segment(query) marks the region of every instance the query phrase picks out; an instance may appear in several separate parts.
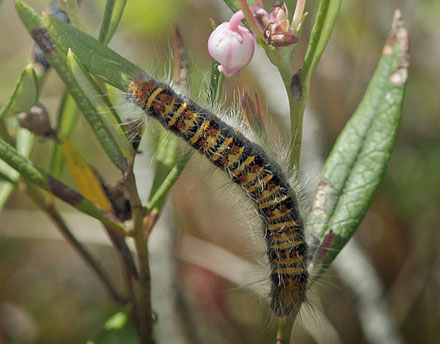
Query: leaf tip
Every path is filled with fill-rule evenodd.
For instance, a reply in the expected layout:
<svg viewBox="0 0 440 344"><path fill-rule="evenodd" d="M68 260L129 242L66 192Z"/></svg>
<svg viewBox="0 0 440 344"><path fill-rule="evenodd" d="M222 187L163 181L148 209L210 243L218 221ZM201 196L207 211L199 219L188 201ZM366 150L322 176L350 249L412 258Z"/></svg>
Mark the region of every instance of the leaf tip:
<svg viewBox="0 0 440 344"><path fill-rule="evenodd" d="M26 65L25 69L26 73L31 73L35 72L35 69L33 63L28 63L30 64Z"/></svg>
<svg viewBox="0 0 440 344"><path fill-rule="evenodd" d="M15 7L18 8L24 6L24 3L23 2L19 0L15 0L14 3L15 1Z"/></svg>
<svg viewBox="0 0 440 344"><path fill-rule="evenodd" d="M394 72L390 76L389 81L391 84L396 86L405 84L407 80L408 76L409 58L409 35L404 22L402 16L400 9L396 9L394 13L392 24L391 32L386 42L384 49L384 55L388 55L392 53L395 46L397 45L400 50L400 58L397 66Z"/></svg>

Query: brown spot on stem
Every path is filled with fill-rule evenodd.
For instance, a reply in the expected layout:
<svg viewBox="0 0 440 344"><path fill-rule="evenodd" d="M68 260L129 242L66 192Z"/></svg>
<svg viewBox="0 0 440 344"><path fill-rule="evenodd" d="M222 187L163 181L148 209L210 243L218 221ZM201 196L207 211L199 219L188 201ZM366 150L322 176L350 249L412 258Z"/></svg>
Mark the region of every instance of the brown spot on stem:
<svg viewBox="0 0 440 344"><path fill-rule="evenodd" d="M31 31L31 35L34 40L38 45L45 55L51 55L56 48L56 46L46 28L42 27L38 28L36 28L32 30Z"/></svg>
<svg viewBox="0 0 440 344"><path fill-rule="evenodd" d="M84 200L83 196L63 183L49 175L47 177L47 181L50 191L56 196L66 202L74 206L80 203Z"/></svg>
<svg viewBox="0 0 440 344"><path fill-rule="evenodd" d="M290 85L290 89L292 97L295 100L300 100L302 96L302 86L301 82L302 74L302 69L299 69L292 77Z"/></svg>

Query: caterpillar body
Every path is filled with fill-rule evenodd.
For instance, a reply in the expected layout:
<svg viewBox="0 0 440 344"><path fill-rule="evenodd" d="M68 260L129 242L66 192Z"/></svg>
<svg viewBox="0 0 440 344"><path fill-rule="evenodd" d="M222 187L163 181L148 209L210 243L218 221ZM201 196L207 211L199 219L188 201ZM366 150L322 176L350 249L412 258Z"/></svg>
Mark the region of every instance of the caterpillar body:
<svg viewBox="0 0 440 344"><path fill-rule="evenodd" d="M278 164L268 157L263 149L217 117L191 100L175 92L167 85L159 82L144 73L130 82L127 91L127 100L141 107L147 115L158 120L164 128L183 138L190 145L228 175L232 181L240 185L257 207L259 215L263 221L268 260L270 265L271 291L271 307L275 315L284 317L297 313L306 296L306 286L308 278L306 267L307 251L302 220L298 208L296 196Z"/></svg>

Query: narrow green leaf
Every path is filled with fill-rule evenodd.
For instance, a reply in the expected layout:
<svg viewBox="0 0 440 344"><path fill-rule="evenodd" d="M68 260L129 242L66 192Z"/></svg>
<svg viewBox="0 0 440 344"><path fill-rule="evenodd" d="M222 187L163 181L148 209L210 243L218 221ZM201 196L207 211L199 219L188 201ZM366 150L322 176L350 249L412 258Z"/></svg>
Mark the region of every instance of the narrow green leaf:
<svg viewBox="0 0 440 344"><path fill-rule="evenodd" d="M304 82L308 84L313 73L323 53L332 33L341 4L343 0L321 0L315 24L314 24L304 60L303 70L302 74Z"/></svg>
<svg viewBox="0 0 440 344"><path fill-rule="evenodd" d="M88 73L82 66L72 51L68 51L67 60L70 72L77 86L78 91L82 93L82 97L86 99L90 108L94 110L88 114L88 120L92 128L99 139L110 158L118 165L123 167L127 165L126 159L133 156L134 152L128 138L120 126L120 119L105 102L103 99L101 90ZM121 152L124 157L120 156Z"/></svg>
<svg viewBox="0 0 440 344"><path fill-rule="evenodd" d="M58 115L57 133L59 138L65 139L69 139L77 119L78 111L75 103L71 96L66 91L63 96L63 97ZM99 37L99 40L105 44L108 44L116 29L125 6L126 0L108 0L107 2ZM62 170L64 163L63 155L59 146L56 142L54 142L50 158L49 172L55 177L59 176ZM113 113L116 113L111 106L109 106ZM104 101L107 99L105 96ZM119 117L118 120L120 122Z"/></svg>
<svg viewBox="0 0 440 344"><path fill-rule="evenodd" d="M0 140L0 159L2 160L12 168L18 172L23 179L53 194L57 197L74 207L80 211L87 214L112 227L125 231L124 226L111 214L101 209L89 200L60 181L54 178L36 166L26 157L20 154L11 146L2 140Z"/></svg>
<svg viewBox="0 0 440 344"><path fill-rule="evenodd" d="M192 154L192 150L187 149L185 153L181 156L160 185L155 193L151 195L146 207L148 210L153 211L159 212L163 206L167 197L168 193L183 171Z"/></svg>
<svg viewBox="0 0 440 344"><path fill-rule="evenodd" d="M73 26L80 28L81 24L80 23L80 17L79 12L78 1L76 0L58 0L58 3L61 9L62 10L67 14Z"/></svg>
<svg viewBox="0 0 440 344"><path fill-rule="evenodd" d="M166 178L177 161L179 149L179 139L172 134L166 131L161 131L160 137L155 156L156 158L156 165L155 172L152 185L149 196L149 201L151 201Z"/></svg>
<svg viewBox="0 0 440 344"><path fill-rule="evenodd" d="M47 16L46 19L49 32L58 48L66 54L69 48L75 53L81 63L87 70L106 82L125 92L129 83L135 76L142 74L142 70L138 67L101 43L92 37L76 29L70 25L52 16Z"/></svg>
<svg viewBox="0 0 440 344"><path fill-rule="evenodd" d="M313 27L309 43L307 47L303 68L294 75L285 74L283 78L289 96L292 143L290 151L290 167L299 166L301 149L303 118L305 109L309 99L311 77L320 59L329 40L334 27L337 15L339 11L342 0L321 0L320 3L315 23ZM295 97L292 96L292 87L295 87ZM290 66L290 58L288 62Z"/></svg>
<svg viewBox="0 0 440 344"><path fill-rule="evenodd" d="M208 93L208 102L213 105L214 104L218 101L221 94L224 78L224 74L219 72L218 68L219 64L218 62L213 59L212 58L211 71L211 76Z"/></svg>
<svg viewBox="0 0 440 344"><path fill-rule="evenodd" d="M16 141L17 149L18 153L26 157L30 155L34 142L34 135L26 129L18 128L17 133L17 137ZM9 181L14 184L17 183L19 176L17 172L7 164L4 161L0 160L0 173L3 177L5 179Z"/></svg>
<svg viewBox="0 0 440 344"><path fill-rule="evenodd" d="M126 4L126 0L107 0L106 5L104 12L103 20L99 34L98 40L105 45L109 43L116 30L117 26L118 26L124 9Z"/></svg>
<svg viewBox="0 0 440 344"><path fill-rule="evenodd" d="M63 95L58 113L57 134L58 139L69 139L73 131L78 118L78 109L74 100L70 94L66 90ZM58 142L54 141L50 155L49 169L49 173L56 178L60 177L64 164L64 160L61 148L60 148Z"/></svg>
<svg viewBox="0 0 440 344"><path fill-rule="evenodd" d="M400 16L400 12L396 11L391 34L386 43L382 57L361 103L339 136L326 162L321 175L321 179L311 212L306 225L316 233L322 241L331 230L335 236L332 246L323 262L323 272L354 233L371 203L388 164L396 139L400 123L405 95L405 87L407 78L408 58L408 36Z"/></svg>
<svg viewBox="0 0 440 344"><path fill-rule="evenodd" d="M83 92L78 88L77 83L73 78L69 71L67 64L66 57L67 49L64 53L53 41L40 17L36 14L34 10L22 2L16 2L16 9L20 18L35 41L40 47L48 60L65 84L70 93L74 99L78 107L94 129L98 127L101 134L95 133L102 146L112 161L118 168L122 169L125 167L120 165L121 161L119 160L118 151L114 145L113 141L109 139L109 135L101 135L107 129L99 126L103 122L97 119L98 115L90 105L89 101L84 96ZM75 32L80 32L70 25L60 20L59 21L65 24L67 28L75 30ZM88 51L88 56L93 56L92 51Z"/></svg>
<svg viewBox="0 0 440 344"><path fill-rule="evenodd" d="M1 179L9 182L13 184L16 184L18 180L18 175L16 171L7 164L4 161L0 160L0 171Z"/></svg>
<svg viewBox="0 0 440 344"><path fill-rule="evenodd" d="M9 183L14 184L17 182L15 181L11 178L10 173L5 173L4 170L6 166L9 166L6 164L3 163L5 162L0 161L0 181L4 181ZM1 210L1 206L0 208Z"/></svg>
<svg viewBox="0 0 440 344"><path fill-rule="evenodd" d="M21 1L16 1L15 6L20 19L29 32L30 31L34 30L44 26L44 24L42 20L34 10L29 6L23 2Z"/></svg>
<svg viewBox="0 0 440 344"><path fill-rule="evenodd" d="M35 140L35 135L28 130L23 128L18 128L16 139L16 144L18 153L26 157L29 157L32 151Z"/></svg>
<svg viewBox="0 0 440 344"><path fill-rule="evenodd" d="M15 86L11 96L5 105L0 111L0 118L6 115L12 115L29 110L38 100L39 92L39 83L37 75L32 64L28 64L25 68L18 80Z"/></svg>
<svg viewBox="0 0 440 344"><path fill-rule="evenodd" d="M12 168L7 164L4 161L0 160L0 178L4 180L0 186L0 211L2 210L5 204L12 192L18 182L19 176L18 172ZM34 135L26 129L18 128L16 141L17 149L18 153L26 157L30 155L34 142Z"/></svg>

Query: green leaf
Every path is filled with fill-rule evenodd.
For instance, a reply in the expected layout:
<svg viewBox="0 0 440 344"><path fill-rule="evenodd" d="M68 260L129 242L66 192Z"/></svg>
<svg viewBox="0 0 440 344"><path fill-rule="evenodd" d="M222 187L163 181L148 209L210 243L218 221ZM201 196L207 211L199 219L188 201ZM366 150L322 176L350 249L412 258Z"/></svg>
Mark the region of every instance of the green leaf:
<svg viewBox="0 0 440 344"><path fill-rule="evenodd" d="M2 210L5 204L15 187L19 179L19 175L16 170L12 168L7 164L4 161L0 160L0 178L5 181L0 185L0 211ZM16 141L17 149L18 153L28 158L32 150L34 142L34 135L26 129L22 128L18 128Z"/></svg>
<svg viewBox="0 0 440 344"><path fill-rule="evenodd" d="M386 43L382 57L361 103L350 119L338 138L326 162L321 175L321 179L311 212L307 221L307 227L318 235L321 241L333 230L335 237L331 247L323 262L321 271L316 278L326 269L354 233L371 203L388 164L397 136L401 118L406 86L408 61L408 36L398 11L396 11L392 32Z"/></svg>
<svg viewBox="0 0 440 344"><path fill-rule="evenodd" d="M74 207L80 211L89 215L112 227L125 231L125 227L111 214L99 208L92 202L60 181L54 178L38 167L33 164L31 160L21 154L6 142L0 139L0 159L2 160L12 168L18 172L23 179L53 194L57 197Z"/></svg>
<svg viewBox="0 0 440 344"><path fill-rule="evenodd" d="M171 169L166 177L159 186L154 194L151 194L148 202L146 208L151 211L159 212L165 202L168 193L183 171L190 158L192 154L192 150L187 149L185 153L180 157Z"/></svg>
<svg viewBox="0 0 440 344"><path fill-rule="evenodd" d="M18 180L18 176L19 176L17 172L7 164L4 161L0 160L0 171L1 179L10 182L8 183L16 184Z"/></svg>
<svg viewBox="0 0 440 344"><path fill-rule="evenodd" d="M99 132L94 132L112 162L120 169L125 168L119 164L125 161L119 159L118 151L109 136L103 133L108 130L102 126L102 120L98 119L98 115L90 105L89 101L84 96L83 92L78 87L77 83L72 76L67 65L66 56L67 50L63 51L59 49L58 44L54 44L53 40L48 34L43 22L33 9L21 2L16 2L16 9L20 18L35 41L41 48L50 64L54 67L61 79L62 79L77 105L88 121L93 129L99 128ZM61 21L67 28L75 30L75 32L80 32L68 24ZM90 50L87 55L93 56Z"/></svg>
<svg viewBox="0 0 440 344"><path fill-rule="evenodd" d="M77 121L78 110L74 101L69 93L65 92L63 97L58 115L57 136L63 139L69 139L72 132ZM103 21L98 39L106 45L110 40L114 33L119 23L123 10L125 6L126 0L108 0L106 6ZM50 159L49 171L54 177L58 177L61 173L64 162L63 155L59 145L54 141Z"/></svg>
<svg viewBox="0 0 440 344"><path fill-rule="evenodd" d="M57 134L58 139L69 139L76 124L78 119L78 109L74 100L70 94L66 90L63 95L62 99L58 113ZM64 160L61 148L60 148L58 142L54 141L50 155L49 169L49 173L56 178L60 177L64 164Z"/></svg>
<svg viewBox="0 0 440 344"><path fill-rule="evenodd" d="M127 165L127 158L132 157L134 153L132 147L125 133L122 129L120 124L121 122L119 117L114 111L114 109L105 102L100 89L88 73L82 66L72 51L68 51L67 60L70 73L77 86L78 90L87 101L89 106L93 111L88 113L87 118L91 126L110 158L115 164L120 166L124 169Z"/></svg>
<svg viewBox="0 0 440 344"><path fill-rule="evenodd" d="M11 178L10 173L5 173L4 171L5 167L8 167L8 165L1 161L0 162L0 180L3 181L13 184L17 183ZM0 203L1 205L1 201ZM1 210L1 206L0 208Z"/></svg>
<svg viewBox="0 0 440 344"><path fill-rule="evenodd" d="M39 91L39 84L37 75L32 64L28 64L25 68L18 80L15 86L11 96L6 104L0 111L0 118L6 115L13 115L21 112L25 112L31 108L38 101Z"/></svg>
<svg viewBox="0 0 440 344"><path fill-rule="evenodd" d="M338 15L342 0L321 0L315 24L314 24L304 60L304 63L302 75L304 83L308 85L311 77L322 55L329 40L335 24L337 15Z"/></svg>
<svg viewBox="0 0 440 344"><path fill-rule="evenodd" d="M154 198L158 190L172 169L175 165L178 158L179 146L179 139L171 133L162 130L160 136L155 155L156 159L156 166L152 186L150 191L149 200L150 201Z"/></svg>
<svg viewBox="0 0 440 344"><path fill-rule="evenodd" d="M79 28L80 26L80 17L79 13L78 0L58 0L58 3L62 11L64 11L68 16L72 25Z"/></svg>
<svg viewBox="0 0 440 344"><path fill-rule="evenodd" d="M289 78L283 77L289 97L290 109L291 133L293 139L291 140L292 144L290 148L290 166L295 167L299 166L301 149L303 118L305 109L309 99L311 77L323 53L332 33L342 0L321 0L318 11L316 20L312 30L310 40L307 47L303 68L294 75L285 74ZM295 91L299 96L292 97L292 85L297 89ZM299 84L291 83L295 81ZM290 65L290 58L288 61Z"/></svg>
<svg viewBox="0 0 440 344"><path fill-rule="evenodd" d="M58 48L66 54L69 48L73 51L81 63L87 70L106 82L125 92L129 83L135 76L141 75L144 72L138 67L101 43L92 37L80 31L68 24L52 16L47 16L46 19L49 32Z"/></svg>
<svg viewBox="0 0 440 344"><path fill-rule="evenodd" d="M116 30L116 29L119 24L124 8L125 8L126 0L107 0L106 5L104 12L103 20L99 34L98 40L105 45L109 43Z"/></svg>
<svg viewBox="0 0 440 344"><path fill-rule="evenodd" d="M22 1L16 1L15 5L16 9L17 12L22 22L28 30L29 31L39 28L43 26L43 21L33 9Z"/></svg>
<svg viewBox="0 0 440 344"><path fill-rule="evenodd" d="M18 128L17 133L17 137L16 141L17 149L18 153L26 157L30 155L34 142L34 135L26 129L22 128ZM0 160L0 173L3 177L5 179L14 184L18 183L19 174L12 168L7 164L4 161Z"/></svg>
<svg viewBox="0 0 440 344"><path fill-rule="evenodd" d="M219 72L218 67L220 64L212 58L211 67L211 77L208 92L208 102L212 105L217 103L221 94L224 78L224 74Z"/></svg>

